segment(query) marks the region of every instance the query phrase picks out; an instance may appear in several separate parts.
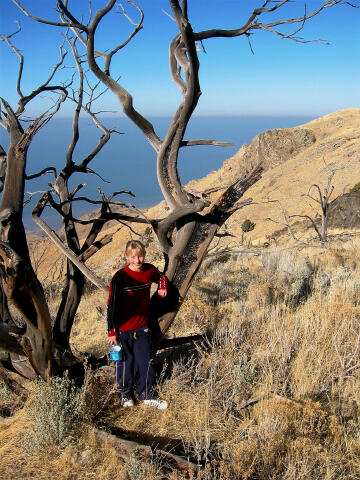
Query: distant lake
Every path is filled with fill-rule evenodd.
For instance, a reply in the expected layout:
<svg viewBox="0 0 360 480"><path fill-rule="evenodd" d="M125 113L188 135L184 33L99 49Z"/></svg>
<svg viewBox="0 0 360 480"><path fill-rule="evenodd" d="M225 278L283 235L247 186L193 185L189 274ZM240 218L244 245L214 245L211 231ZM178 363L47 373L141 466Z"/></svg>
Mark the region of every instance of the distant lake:
<svg viewBox="0 0 360 480"><path fill-rule="evenodd" d="M107 127L115 128L125 134L119 135L113 134L112 138L97 157L90 163L90 167L110 183L105 183L96 175L75 174L72 183L72 188L81 183L86 183L86 187L80 190L79 195L99 200L98 187L102 188L105 194L121 190L131 190L136 197L122 195L116 198L125 202L134 203L140 207L148 207L156 204L163 199L157 183L156 172L156 157L155 152L139 130L125 118L107 118L103 120ZM195 117L190 121L185 139L211 139L235 143L237 147L222 147L206 146L186 147L181 149L178 164L181 181L185 185L189 180L200 178L221 167L224 161L235 154L244 143L250 143L255 135L269 129L299 126L315 118L311 116L277 117L243 117ZM32 174L41 170L47 166L54 166L59 170L64 163L66 152L71 136L72 120L67 118L54 119L40 131L34 139L29 150L27 173ZM80 126L80 141L75 151L74 160L79 162L88 155L97 142L100 131L87 119L82 119ZM25 188L28 193L48 189L47 184L53 180L52 174L48 173L39 179L28 181ZM158 135L163 138L170 122L170 118L152 118L152 122ZM37 229L30 216L35 200L25 207L24 216L24 223L27 228ZM55 212L48 208L45 217L55 229L61 225ZM78 216L95 209L87 203L77 202L75 212ZM6 131L0 128L0 143L5 150L9 147ZM38 199L40 194L33 196Z"/></svg>

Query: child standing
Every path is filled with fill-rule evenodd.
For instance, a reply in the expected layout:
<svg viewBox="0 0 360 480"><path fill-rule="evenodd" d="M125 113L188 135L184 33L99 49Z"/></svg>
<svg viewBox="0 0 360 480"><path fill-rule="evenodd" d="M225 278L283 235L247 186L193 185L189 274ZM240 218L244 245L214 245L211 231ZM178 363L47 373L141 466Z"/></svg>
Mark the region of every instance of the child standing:
<svg viewBox="0 0 360 480"><path fill-rule="evenodd" d="M150 334L148 325L150 301L150 289L153 282L158 283L158 295L163 298L167 296L168 282L166 276L160 274L156 267L145 262L145 248L143 244L135 239L127 243L125 250L126 266L115 274L110 285L107 316L108 324L108 345L120 343L122 347L123 360L117 364L116 375L116 381L122 396L121 401L122 406L130 407L134 405L133 393L135 389L139 400L146 405L155 407L159 409L165 409L168 405L166 401L156 398L154 390L155 375L151 362L151 351Z"/></svg>

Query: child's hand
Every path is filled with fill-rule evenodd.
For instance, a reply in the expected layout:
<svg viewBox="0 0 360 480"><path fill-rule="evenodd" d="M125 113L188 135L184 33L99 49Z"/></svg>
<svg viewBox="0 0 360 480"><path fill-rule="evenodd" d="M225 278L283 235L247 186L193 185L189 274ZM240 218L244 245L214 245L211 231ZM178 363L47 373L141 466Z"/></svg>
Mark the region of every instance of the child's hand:
<svg viewBox="0 0 360 480"><path fill-rule="evenodd" d="M108 336L108 337L107 341L109 345L112 345L117 344L117 339L116 335L112 336Z"/></svg>
<svg viewBox="0 0 360 480"><path fill-rule="evenodd" d="M167 295L167 289L158 289L158 291L157 292L160 297L165 298Z"/></svg>

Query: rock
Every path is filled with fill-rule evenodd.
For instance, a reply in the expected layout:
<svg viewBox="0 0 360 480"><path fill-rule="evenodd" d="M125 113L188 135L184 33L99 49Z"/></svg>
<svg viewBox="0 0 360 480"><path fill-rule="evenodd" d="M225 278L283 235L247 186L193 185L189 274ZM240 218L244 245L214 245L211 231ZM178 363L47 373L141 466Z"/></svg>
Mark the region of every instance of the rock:
<svg viewBox="0 0 360 480"><path fill-rule="evenodd" d="M259 134L255 137L250 145L244 144L233 157L224 162L224 166L219 172L219 182L225 183L231 179L236 178L250 171L261 162L265 171L285 162L316 142L315 136L312 130L298 127L300 128L288 128L268 130Z"/></svg>
<svg viewBox="0 0 360 480"><path fill-rule="evenodd" d="M248 167L252 165L254 166L261 162L265 171L285 162L290 158L295 156L300 152L313 144L316 140L314 133L311 130L303 128L285 128L283 129L275 129L266 131L261 133L254 138L250 146L243 156L243 160Z"/></svg>
<svg viewBox="0 0 360 480"><path fill-rule="evenodd" d="M333 228L346 229L344 228L355 229L360 227L360 191L355 193L347 193L339 196L330 203L328 209L328 227Z"/></svg>

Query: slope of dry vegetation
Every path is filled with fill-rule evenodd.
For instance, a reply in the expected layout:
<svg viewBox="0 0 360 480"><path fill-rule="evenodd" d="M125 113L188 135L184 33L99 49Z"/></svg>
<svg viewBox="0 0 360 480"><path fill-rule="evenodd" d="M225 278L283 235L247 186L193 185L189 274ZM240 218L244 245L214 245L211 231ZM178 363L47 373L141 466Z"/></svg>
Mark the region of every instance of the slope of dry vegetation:
<svg viewBox="0 0 360 480"><path fill-rule="evenodd" d="M77 395L78 415L66 432L66 418L62 419L64 434L61 439L45 436L51 430L42 417L53 423L56 410L49 407L33 416L33 400L50 401L43 385L34 387L25 406L0 424L1 473L7 478L23 478L34 474L36 478L110 478L114 473L116 478L182 478L183 474L176 472L155 456L151 463L135 456L128 466L119 458L113 446L99 443L92 424L109 424L123 435L138 432L138 440L152 442L159 448L182 452L203 466L195 478L349 479L360 477L358 420L360 401L359 355L360 345L360 279L357 257L360 241L355 237L349 240L330 244L326 249L318 247L255 250L238 256L209 259L181 310L171 333L176 335L212 331L211 340L172 352L160 351L156 359L160 374L160 394L171 403L167 411L157 413L140 405L130 410L122 409L112 388L113 372L109 368L95 379L90 373L87 384ZM76 349L98 353L104 350L104 315L98 308L98 292L91 292L85 300L73 338ZM2 385L1 400L5 403L10 398ZM65 394L59 386L56 405ZM64 404L75 400L69 397Z"/></svg>
<svg viewBox="0 0 360 480"><path fill-rule="evenodd" d="M278 238L278 246L239 248L239 237L232 253L209 256L200 272L169 333L173 337L207 332L207 339L195 345L160 351L154 358L159 375L159 393L170 402L168 410L160 412L139 405L131 409L121 409L114 387L113 366L105 367L97 374L88 371L85 385L79 390L67 379L46 385L41 382L28 385L29 397L24 405L0 382L0 412L5 418L0 421L0 476L4 478L118 479L272 479L276 480L321 479L360 479L360 438L358 429L360 400L360 311L359 236L348 230L344 236L333 229L328 245L322 246L313 240L307 245L292 244L285 232ZM107 352L104 294L89 288L81 304L72 333L72 345L75 352L101 355ZM306 147L306 151L329 144L343 126L353 151L346 159L351 162L358 148L349 124L339 123L342 118L359 118L359 110L348 110L307 124L317 139ZM289 191L288 173L292 169L300 177L305 151L300 149L285 171L285 164L270 169L248 195L252 196L264 189L277 168L282 168L276 195ZM153 446L153 457L149 459L135 453L125 461L109 436L100 436L98 428ZM93 265L103 277L109 279L114 270L121 266L119 255L128 234L122 230L103 255L102 264ZM200 470L187 473L178 471L168 460L156 453L158 449L181 454L200 466ZM161 267L161 255L157 245L147 233L142 239L147 242L149 260ZM54 303L58 302L57 270L46 277L47 293ZM260 222L251 234L254 244L266 237L270 222ZM340 176L333 177L339 194L351 179ZM252 213L243 214L259 222L261 206L254 205ZM201 188L219 183L211 173ZM299 194L297 210L305 206ZM241 230L232 220L232 231ZM357 181L353 171L351 186ZM226 164L218 175L225 175ZM324 162L319 152L319 166ZM161 204L153 210L159 214Z"/></svg>

